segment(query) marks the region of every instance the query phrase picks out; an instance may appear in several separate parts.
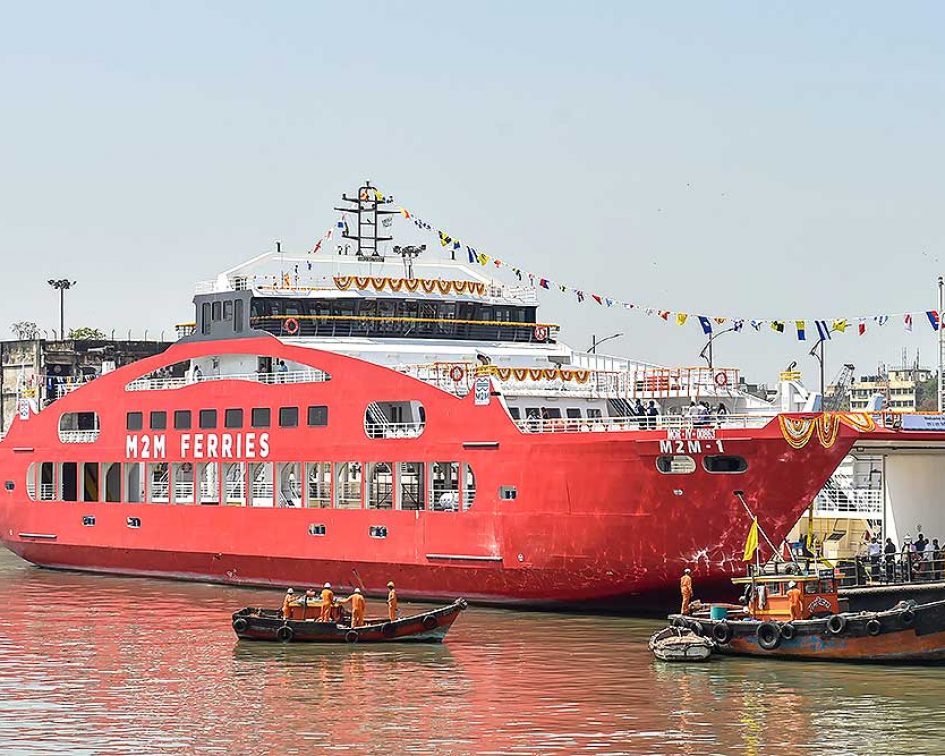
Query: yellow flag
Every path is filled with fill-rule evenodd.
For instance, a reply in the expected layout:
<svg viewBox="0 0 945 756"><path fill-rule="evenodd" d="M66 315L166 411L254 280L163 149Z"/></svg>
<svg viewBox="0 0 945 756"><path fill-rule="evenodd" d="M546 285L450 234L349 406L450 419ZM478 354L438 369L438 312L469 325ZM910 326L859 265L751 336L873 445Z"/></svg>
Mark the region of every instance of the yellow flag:
<svg viewBox="0 0 945 756"><path fill-rule="evenodd" d="M676 317L676 321L679 326L684 325L688 318L688 314L684 313L677 313Z"/></svg>
<svg viewBox="0 0 945 756"><path fill-rule="evenodd" d="M743 561L750 562L753 558L758 546L758 525L757 518L754 518L745 543Z"/></svg>
<svg viewBox="0 0 945 756"><path fill-rule="evenodd" d="M835 319L832 324L833 330L843 333L847 329L848 325L848 319Z"/></svg>

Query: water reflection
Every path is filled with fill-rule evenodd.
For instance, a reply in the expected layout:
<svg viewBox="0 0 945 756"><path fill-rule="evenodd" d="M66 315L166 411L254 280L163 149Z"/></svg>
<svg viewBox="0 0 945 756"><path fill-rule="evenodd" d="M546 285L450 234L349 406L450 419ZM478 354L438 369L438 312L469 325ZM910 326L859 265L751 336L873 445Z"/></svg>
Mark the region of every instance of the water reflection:
<svg viewBox="0 0 945 756"><path fill-rule="evenodd" d="M940 669L871 667L724 659L697 666L672 666L652 660L644 642L659 623L638 620L510 612L473 607L460 618L444 646L331 647L237 643L228 625L233 608L278 603L279 593L206 585L49 572L33 568L6 554L0 557L0 594L5 610L0 627L0 747L7 751L91 753L194 752L210 753L352 751L363 753L447 752L526 753L762 753L830 750L881 753L928 752L928 733L939 731L945 718L938 704L945 694Z"/></svg>

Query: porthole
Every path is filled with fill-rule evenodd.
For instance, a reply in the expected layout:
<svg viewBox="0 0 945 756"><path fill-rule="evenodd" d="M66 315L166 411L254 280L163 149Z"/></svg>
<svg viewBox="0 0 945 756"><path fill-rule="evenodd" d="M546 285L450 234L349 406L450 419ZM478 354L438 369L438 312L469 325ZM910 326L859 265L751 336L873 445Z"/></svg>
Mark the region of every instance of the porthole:
<svg viewBox="0 0 945 756"><path fill-rule="evenodd" d="M83 516L82 521L83 526L93 526L96 524L96 520L95 516L85 515L87 516Z"/></svg>
<svg viewBox="0 0 945 756"><path fill-rule="evenodd" d="M141 528L141 519L137 517L128 517L126 521L129 528Z"/></svg>
<svg viewBox="0 0 945 756"><path fill-rule="evenodd" d="M322 524L310 524L308 528L308 533L313 536L322 536L326 535L326 525Z"/></svg>
<svg viewBox="0 0 945 756"><path fill-rule="evenodd" d="M512 486L501 486L499 489L499 498L502 500L515 500L517 497L517 491L516 487Z"/></svg>
<svg viewBox="0 0 945 756"><path fill-rule="evenodd" d="M685 455L665 455L656 458L656 464L658 471L664 474L689 474L695 472L696 468L696 463L692 457Z"/></svg>
<svg viewBox="0 0 945 756"><path fill-rule="evenodd" d="M743 473L747 471L748 467L747 460L741 456L725 455L708 455L703 458L703 466L706 471L710 473L731 474Z"/></svg>
<svg viewBox="0 0 945 756"><path fill-rule="evenodd" d="M370 537L375 538L386 538L388 535L388 530L386 526L369 526L369 533Z"/></svg>

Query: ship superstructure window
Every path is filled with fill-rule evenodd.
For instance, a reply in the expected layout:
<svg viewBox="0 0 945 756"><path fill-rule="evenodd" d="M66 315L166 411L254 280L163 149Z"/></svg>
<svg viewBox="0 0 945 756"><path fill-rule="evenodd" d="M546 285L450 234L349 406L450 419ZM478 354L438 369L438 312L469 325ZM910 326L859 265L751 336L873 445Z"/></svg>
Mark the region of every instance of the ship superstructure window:
<svg viewBox="0 0 945 756"><path fill-rule="evenodd" d="M95 502L99 500L99 465L96 463L89 463L87 462L83 464L82 477L83 501L90 502Z"/></svg>
<svg viewBox="0 0 945 756"><path fill-rule="evenodd" d="M307 409L307 425L310 427L322 427L328 425L328 407L323 405L319 405L317 406L309 406Z"/></svg>
<svg viewBox="0 0 945 756"><path fill-rule="evenodd" d="M246 502L246 471L244 462L235 462L223 464L223 488L224 504L232 506L245 506Z"/></svg>
<svg viewBox="0 0 945 756"><path fill-rule="evenodd" d="M465 475L465 482L463 506L464 511L470 509L475 502L476 492L476 481L475 474L472 468L468 463L464 463Z"/></svg>
<svg viewBox="0 0 945 756"><path fill-rule="evenodd" d="M124 482L125 480L124 495L125 501L132 503L140 503L145 501L145 463L135 462L133 463L126 463L124 467Z"/></svg>
<svg viewBox="0 0 945 756"><path fill-rule="evenodd" d="M271 410L268 408L253 408L251 411L251 424L253 428L266 428L270 427L271 421Z"/></svg>
<svg viewBox="0 0 945 756"><path fill-rule="evenodd" d="M39 492L39 498L43 501L53 500L55 497L54 472L55 467L53 462L43 462L40 467Z"/></svg>
<svg viewBox="0 0 945 756"><path fill-rule="evenodd" d="M202 409L199 413L199 427L202 429L215 429L217 426L217 410L213 409Z"/></svg>
<svg viewBox="0 0 945 756"><path fill-rule="evenodd" d="M168 463L152 463L148 464L148 491L149 501L156 503L168 503L170 491L169 468Z"/></svg>
<svg viewBox="0 0 945 756"><path fill-rule="evenodd" d="M102 464L102 478L104 485L104 501L109 502L121 502L121 464L117 462Z"/></svg>
<svg viewBox="0 0 945 756"><path fill-rule="evenodd" d="M673 456L665 455L656 458L656 466L659 472L666 474L687 474L695 472L696 468L696 463L692 457L685 455L677 455Z"/></svg>
<svg viewBox="0 0 945 756"><path fill-rule="evenodd" d="M84 411L86 412L71 412L63 413L60 417L58 427L58 436L61 443L92 443L98 439L100 428L99 418L96 412Z"/></svg>
<svg viewBox="0 0 945 756"><path fill-rule="evenodd" d="M336 509L360 509L362 497L362 464L358 462L343 462L335 464L335 489Z"/></svg>
<svg viewBox="0 0 945 756"><path fill-rule="evenodd" d="M240 298L234 301L234 317L233 326L234 332L241 333L244 329L244 303Z"/></svg>
<svg viewBox="0 0 945 756"><path fill-rule="evenodd" d="M77 501L78 490L77 485L78 464L75 462L63 462L60 466L60 494L59 498L63 501Z"/></svg>
<svg viewBox="0 0 945 756"><path fill-rule="evenodd" d="M366 484L368 509L393 509L393 502L394 480L392 463L384 462L367 463L367 473Z"/></svg>
<svg viewBox="0 0 945 756"><path fill-rule="evenodd" d="M426 487L425 471L426 467L423 462L400 462L399 467L400 508L404 510L424 510L426 506Z"/></svg>
<svg viewBox="0 0 945 756"><path fill-rule="evenodd" d="M516 420L520 420L520 409L517 407L509 407L509 413L512 419Z"/></svg>
<svg viewBox="0 0 945 756"><path fill-rule="evenodd" d="M199 490L199 503L202 505L214 505L219 504L220 498L220 484L219 471L220 467L218 463L214 462L210 463L199 463L197 466L197 483Z"/></svg>
<svg viewBox="0 0 945 756"><path fill-rule="evenodd" d="M276 463L276 471L278 484L277 497L277 506L293 508L302 506L302 494L301 463Z"/></svg>
<svg viewBox="0 0 945 756"><path fill-rule="evenodd" d="M568 419L580 419L582 415L581 414L581 410L578 408L568 408L566 412Z"/></svg>
<svg viewBox="0 0 945 756"><path fill-rule="evenodd" d="M211 306L209 302L204 302L201 306L201 333L205 335L210 333L211 329Z"/></svg>
<svg viewBox="0 0 945 756"><path fill-rule="evenodd" d="M708 455L703 458L703 467L707 472L728 474L741 473L747 471L748 467L747 461L744 457L729 455Z"/></svg>
<svg viewBox="0 0 945 756"><path fill-rule="evenodd" d="M180 430L186 430L191 429L192 423L191 410L174 410L174 428Z"/></svg>
<svg viewBox="0 0 945 756"><path fill-rule="evenodd" d="M431 466L431 508L435 511L459 511L460 495L459 491L460 481L459 477L460 467L460 462L433 462Z"/></svg>
<svg viewBox="0 0 945 756"><path fill-rule="evenodd" d="M238 429L243 427L243 410L239 408L229 408L225 410L224 417L224 427L230 429Z"/></svg>
<svg viewBox="0 0 945 756"><path fill-rule="evenodd" d="M366 435L370 438L415 438L421 435L425 427L425 410L422 404L417 401L382 402L377 401L367 404L364 419L364 427Z"/></svg>
<svg viewBox="0 0 945 756"><path fill-rule="evenodd" d="M273 469L272 463L249 463L251 495L251 507L273 507L274 502Z"/></svg>
<svg viewBox="0 0 945 756"><path fill-rule="evenodd" d="M298 407L281 407L279 410L279 423L280 427L297 427L299 423L299 412Z"/></svg>
<svg viewBox="0 0 945 756"><path fill-rule="evenodd" d="M125 391L174 390L201 383L238 380L239 381L271 384L294 383L320 383L329 381L332 376L318 368L268 355L227 354L223 353L205 355L162 366L125 384ZM202 321L202 327L209 325L209 321Z"/></svg>
<svg viewBox="0 0 945 756"><path fill-rule="evenodd" d="M26 475L26 489L27 495L30 500L36 500L36 477L37 463L33 462L29 464Z"/></svg>
<svg viewBox="0 0 945 756"><path fill-rule="evenodd" d="M307 472L307 506L317 508L331 508L331 473L332 465L328 462L311 462L306 464Z"/></svg>
<svg viewBox="0 0 945 756"><path fill-rule="evenodd" d="M127 430L139 431L143 429L143 412L128 412L126 415L126 426Z"/></svg>
<svg viewBox="0 0 945 756"><path fill-rule="evenodd" d="M151 411L149 421L151 430L166 430L167 426L167 415L166 411Z"/></svg>
<svg viewBox="0 0 945 756"><path fill-rule="evenodd" d="M193 504L195 500L194 473L193 463L188 462L181 463L173 463L171 467L173 482L173 501L177 504Z"/></svg>

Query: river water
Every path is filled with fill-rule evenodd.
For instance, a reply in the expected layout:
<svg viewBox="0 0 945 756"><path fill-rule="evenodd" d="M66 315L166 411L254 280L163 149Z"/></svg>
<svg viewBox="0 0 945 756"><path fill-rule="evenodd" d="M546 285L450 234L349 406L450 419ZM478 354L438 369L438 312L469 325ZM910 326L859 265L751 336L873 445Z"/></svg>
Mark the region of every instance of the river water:
<svg viewBox="0 0 945 756"><path fill-rule="evenodd" d="M657 663L646 649L646 638L660 625L655 621L521 612L472 607L459 618L443 646L324 647L237 642L230 628L230 612L243 606L281 604L280 592L144 579L96 576L40 570L3 551L0 558L0 743L1 753L139 754L162 753L530 753L692 753L924 753L945 751L945 669L884 667L719 659L691 667Z"/></svg>

